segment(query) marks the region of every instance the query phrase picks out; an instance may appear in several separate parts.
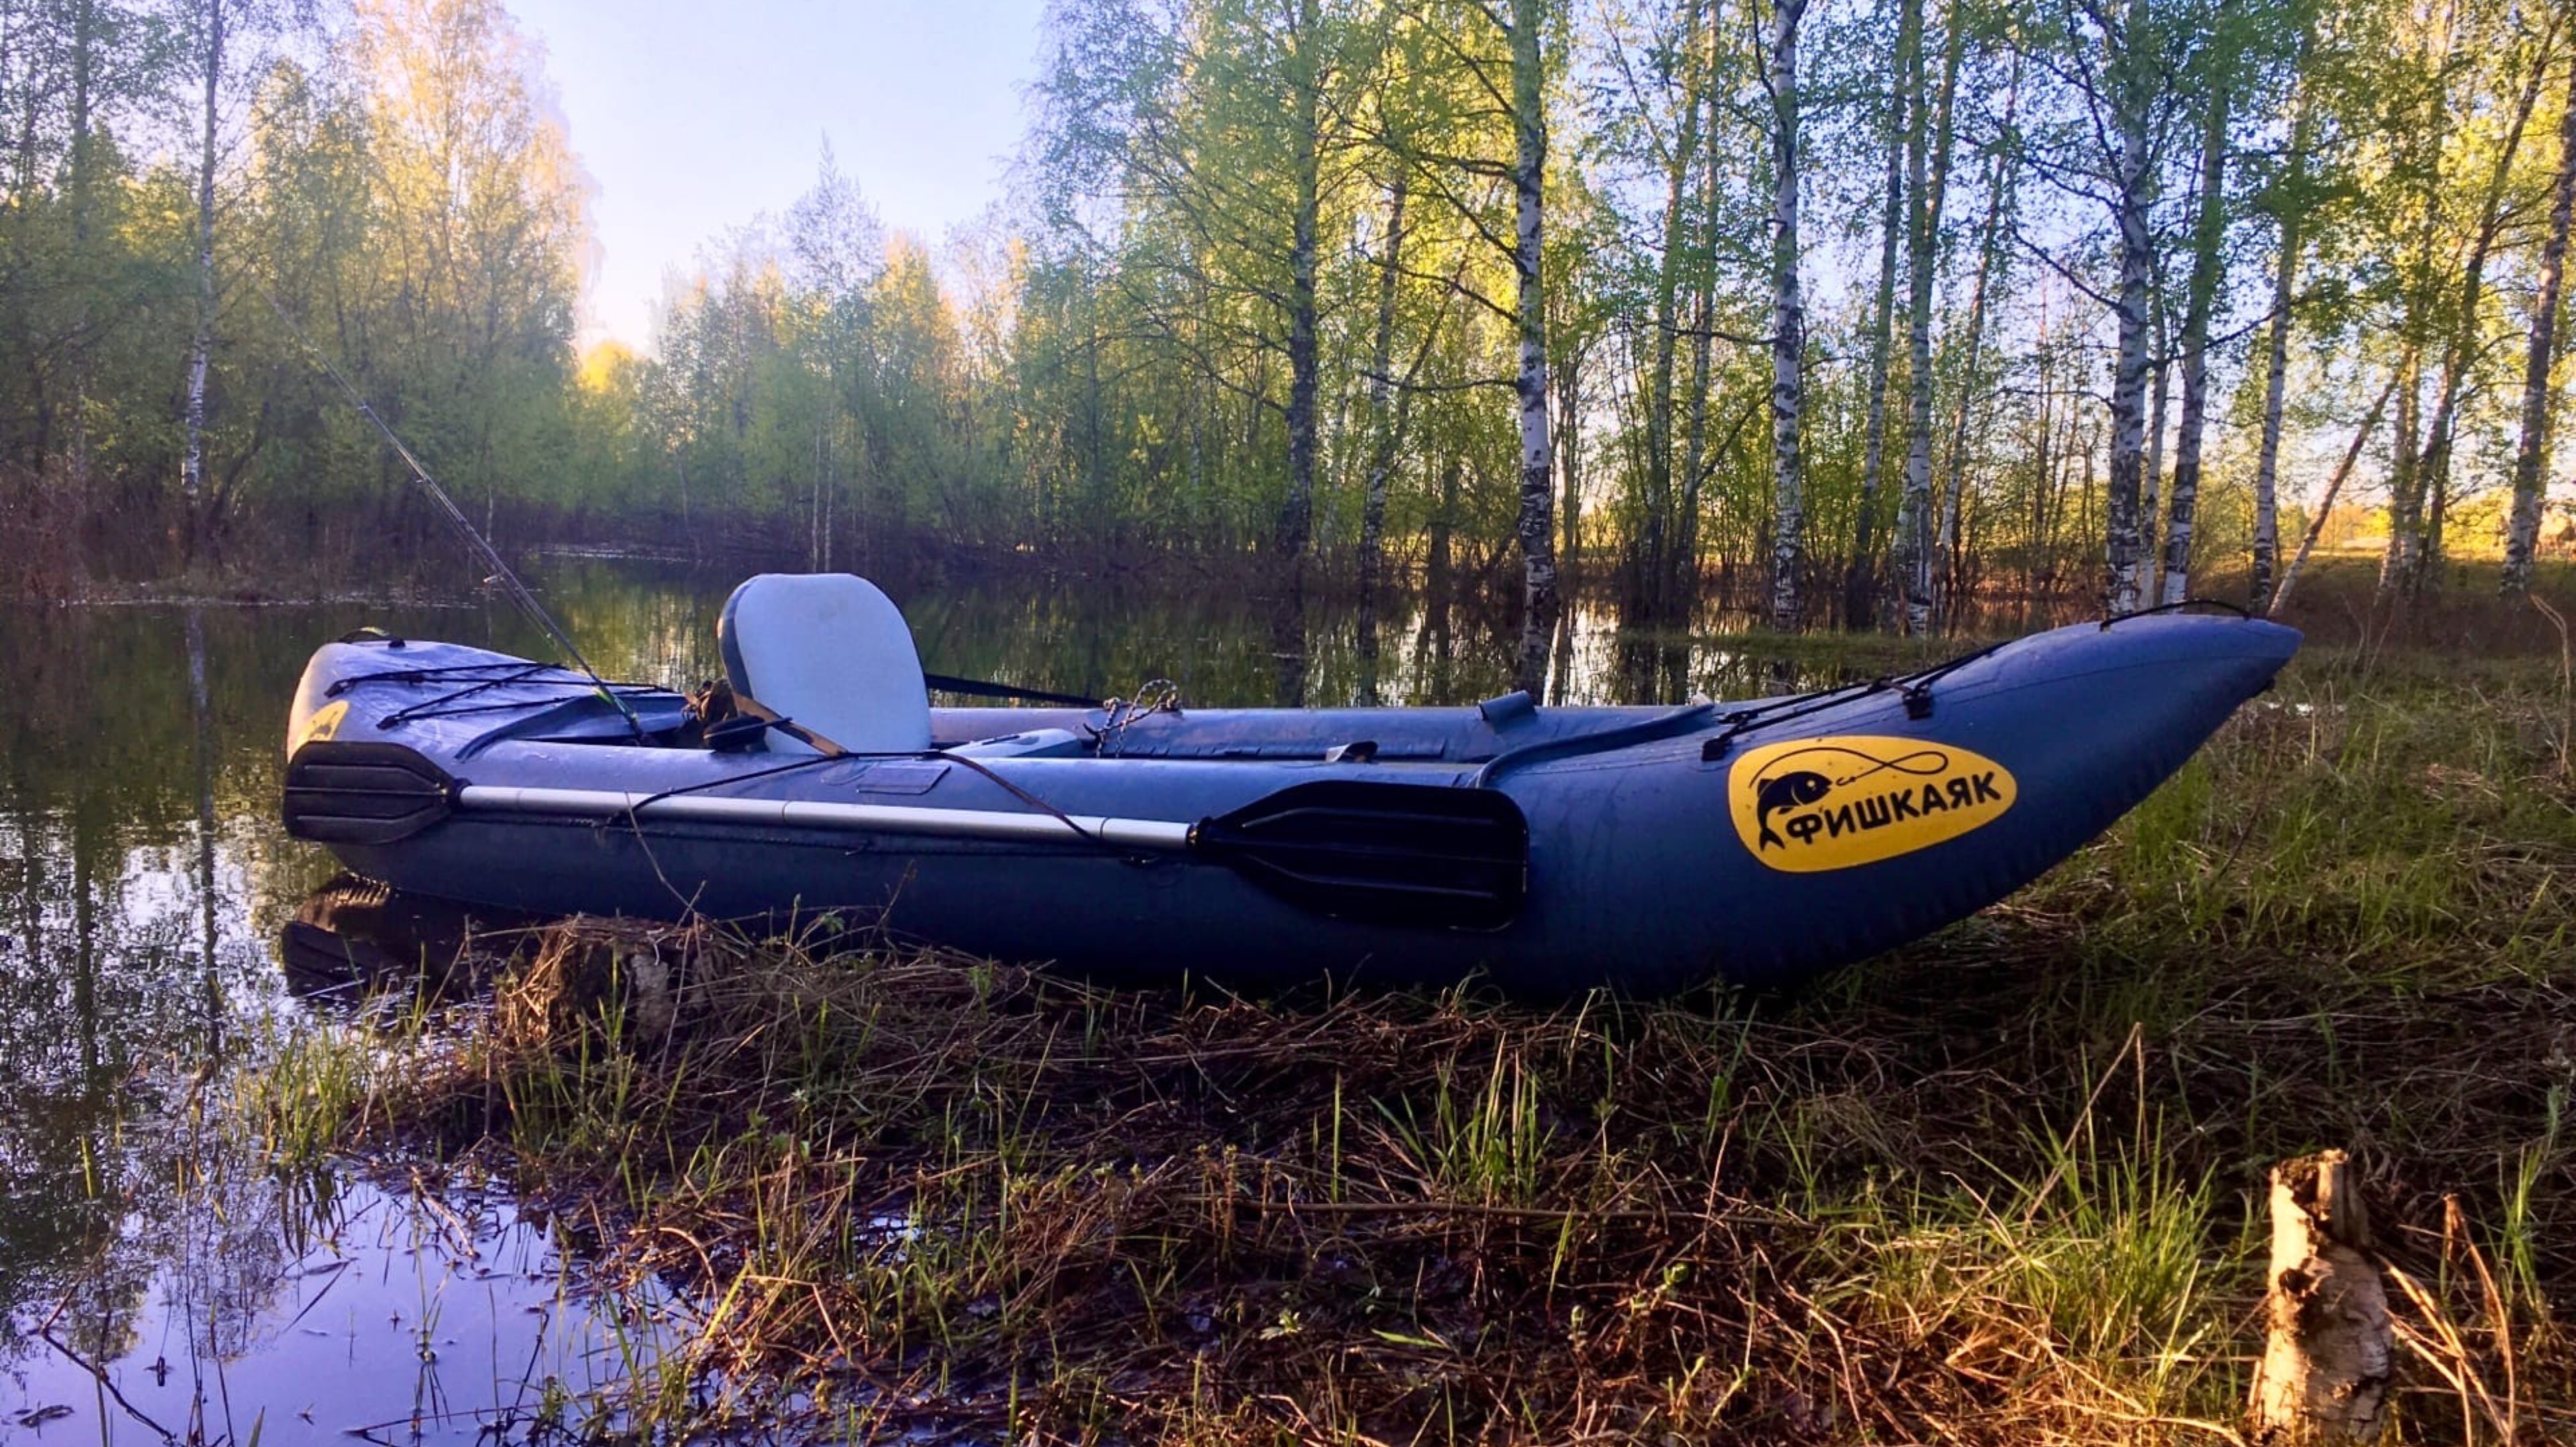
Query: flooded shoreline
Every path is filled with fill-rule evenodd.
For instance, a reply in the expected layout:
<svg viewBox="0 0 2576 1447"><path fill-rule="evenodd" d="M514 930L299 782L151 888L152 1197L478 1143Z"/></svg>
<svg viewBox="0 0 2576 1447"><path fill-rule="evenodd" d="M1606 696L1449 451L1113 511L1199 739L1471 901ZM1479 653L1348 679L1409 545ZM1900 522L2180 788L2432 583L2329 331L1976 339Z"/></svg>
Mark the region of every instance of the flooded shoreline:
<svg viewBox="0 0 2576 1447"><path fill-rule="evenodd" d="M640 1320L685 1321L687 1303L663 1290L643 1311L620 1288L601 1298L549 1218L490 1181L460 1194L367 1164L319 1162L304 1180L269 1171L257 1143L225 1134L223 1092L298 1030L337 1028L361 983L297 978L288 927L335 866L321 851L287 841L275 820L280 722L296 675L315 644L368 622L530 651L523 624L496 605L344 599L250 605L133 599L112 606L0 610L0 650L17 661L24 705L0 718L0 1201L0 1436L62 1441L248 1440L256 1432L365 1430L386 1441L459 1441L575 1403L633 1366L603 1353L633 1350ZM1039 599L985 591L911 600L924 654L967 673L1105 692L1163 673L1210 702L1269 703L1279 675L1269 619L1193 600ZM732 578L597 560L568 560L544 578L548 597L605 671L685 683L719 670L711 619ZM1410 698L1468 699L1501 686L1501 637L1467 636L1441 610L1389 620L1390 683ZM1603 699L1762 677L1720 649L1660 646L1640 673L1632 648L1589 626L1569 636L1567 689ZM1304 676L1320 698L1359 687L1347 616L1316 612Z"/></svg>
<svg viewBox="0 0 2576 1447"><path fill-rule="evenodd" d="M0 1363L0 1418L40 1440L274 1442L309 1434L391 1443L520 1441L545 1428L580 1428L583 1405L650 1369L672 1334L686 1335L690 1312L659 1288L599 1290L544 1217L493 1186L384 1185L345 1175L319 1191L260 1179L182 1204L167 1254L124 1309L77 1291L39 1313L35 1302L13 1311Z"/></svg>

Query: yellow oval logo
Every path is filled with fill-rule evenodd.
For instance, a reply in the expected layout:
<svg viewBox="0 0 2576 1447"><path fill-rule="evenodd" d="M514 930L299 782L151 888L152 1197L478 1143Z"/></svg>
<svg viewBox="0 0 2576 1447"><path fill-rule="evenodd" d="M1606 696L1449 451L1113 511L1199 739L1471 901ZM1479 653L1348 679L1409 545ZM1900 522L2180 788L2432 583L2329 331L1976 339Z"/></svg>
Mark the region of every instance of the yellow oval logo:
<svg viewBox="0 0 2576 1447"><path fill-rule="evenodd" d="M316 711L310 718L298 744L329 740L334 738L349 709L348 700L340 700Z"/></svg>
<svg viewBox="0 0 2576 1447"><path fill-rule="evenodd" d="M2013 804L2017 790L2011 773L1988 758L1953 745L1884 736L1837 736L1791 740L1750 749L1738 758L1730 771L1729 802L1734 826L1744 846L1766 865L1789 873L1846 869L1895 857L1962 836L2002 816Z"/></svg>

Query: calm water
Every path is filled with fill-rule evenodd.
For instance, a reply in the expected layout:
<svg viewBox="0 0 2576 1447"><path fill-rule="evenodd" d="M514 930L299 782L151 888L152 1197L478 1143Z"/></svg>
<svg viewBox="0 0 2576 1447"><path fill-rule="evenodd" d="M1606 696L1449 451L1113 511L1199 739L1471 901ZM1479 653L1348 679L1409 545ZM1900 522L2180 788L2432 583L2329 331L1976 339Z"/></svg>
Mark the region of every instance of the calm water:
<svg viewBox="0 0 2576 1447"><path fill-rule="evenodd" d="M314 645L365 623L543 655L530 629L504 608L328 604L258 607L105 607L0 612L0 646L13 696L0 710L0 1441L350 1440L467 1442L527 1436L549 1388L576 1393L613 1381L688 1322L689 1302L593 1291L568 1240L501 1188L424 1196L377 1165L289 1176L249 1158L219 1126L225 1069L333 1007L298 998L279 966L279 931L335 867L320 850L288 841L275 821L283 713L293 684ZM1291 627L1219 585L1142 600L1089 582L899 590L929 669L1101 696L1167 676L1197 703L1347 702L1459 702L1500 691L1507 667L1500 618L1414 604L1384 622L1379 666L1365 665L1349 618L1317 612ZM711 621L733 579L578 562L542 578L550 603L603 672L686 685L718 673ZM1766 692L1768 664L1716 648L1623 636L1604 615L1576 610L1550 693L1568 702L1648 702Z"/></svg>

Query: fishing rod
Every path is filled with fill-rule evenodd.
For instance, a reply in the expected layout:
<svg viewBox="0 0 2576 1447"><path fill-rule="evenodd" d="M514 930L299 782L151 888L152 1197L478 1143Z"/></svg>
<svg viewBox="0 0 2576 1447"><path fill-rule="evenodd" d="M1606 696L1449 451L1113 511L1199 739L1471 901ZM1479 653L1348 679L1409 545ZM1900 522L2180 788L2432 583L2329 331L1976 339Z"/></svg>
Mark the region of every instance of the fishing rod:
<svg viewBox="0 0 2576 1447"><path fill-rule="evenodd" d="M553 641L617 710L639 741L646 733L633 707L612 688L530 590L363 395L295 322L275 297L263 285L262 292L279 319L317 368L332 380L376 430L449 523L493 571L485 581L498 581L511 601Z"/></svg>

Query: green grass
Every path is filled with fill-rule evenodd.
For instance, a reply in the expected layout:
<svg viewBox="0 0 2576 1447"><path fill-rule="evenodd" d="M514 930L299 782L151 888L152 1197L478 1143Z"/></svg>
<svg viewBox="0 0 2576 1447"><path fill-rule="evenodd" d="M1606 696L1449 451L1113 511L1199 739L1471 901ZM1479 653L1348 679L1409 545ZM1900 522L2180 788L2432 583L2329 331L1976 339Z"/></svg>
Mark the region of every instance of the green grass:
<svg viewBox="0 0 2576 1447"><path fill-rule="evenodd" d="M2576 1072L2576 799L2559 662L2314 650L2183 773L2113 831L2004 907L1793 997L1513 1004L1474 991L1242 999L1211 990L1111 991L981 962L877 952L833 955L701 930L575 922L530 943L488 1004L410 1017L388 1037L309 1031L238 1098L281 1157L351 1150L505 1151L520 1173L607 1221L600 1267L686 1282L708 1313L692 1345L638 1376L619 1419L676 1434L697 1419L688 1382L721 1380L728 1414L793 1387L815 1431L863 1439L920 1427L984 1440L2212 1442L2237 1431L2259 1322L2266 1168L2319 1145L2353 1150L2404 1292L2398 1440L2539 1440L2576 1433L2576 1148L2563 1121Z"/></svg>

